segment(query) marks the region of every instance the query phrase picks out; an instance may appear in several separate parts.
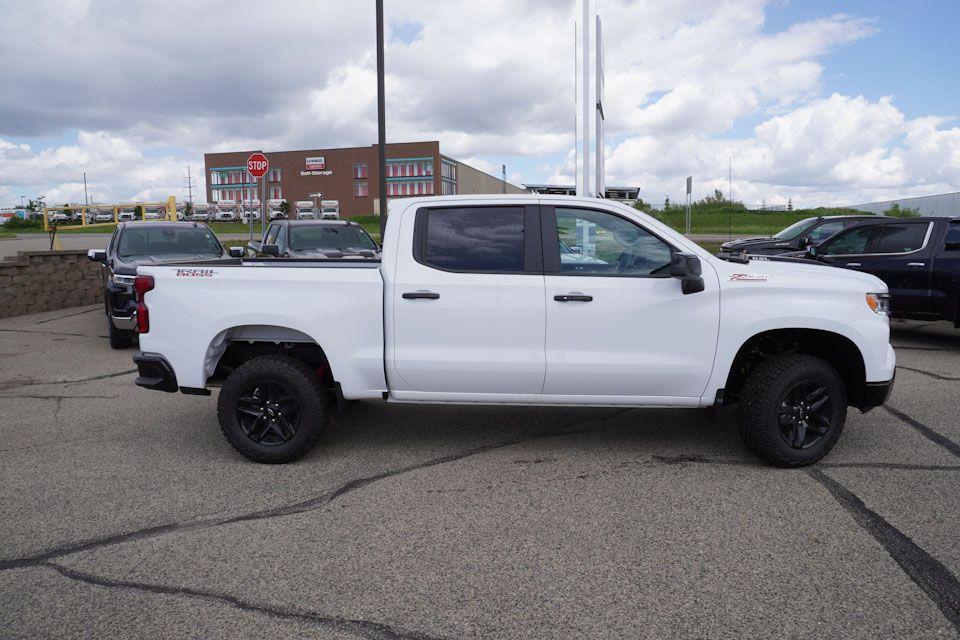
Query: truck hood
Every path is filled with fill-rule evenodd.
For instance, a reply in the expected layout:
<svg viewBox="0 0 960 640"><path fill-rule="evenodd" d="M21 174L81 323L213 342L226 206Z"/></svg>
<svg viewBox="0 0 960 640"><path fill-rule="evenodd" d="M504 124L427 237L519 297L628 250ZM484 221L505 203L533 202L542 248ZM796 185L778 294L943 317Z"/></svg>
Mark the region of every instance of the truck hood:
<svg viewBox="0 0 960 640"><path fill-rule="evenodd" d="M766 247L771 247L780 242L786 242L770 236L764 237L755 237L743 238L726 242L721 245L722 250L739 252L745 250L749 251L751 248Z"/></svg>
<svg viewBox="0 0 960 640"><path fill-rule="evenodd" d="M865 292L887 293L887 285L881 280L873 275L852 270L839 268L815 262L805 261L750 260L748 264L721 261L722 269L717 270L722 281L731 284L772 282L801 279L805 282L814 283L821 288L845 288L862 287Z"/></svg>

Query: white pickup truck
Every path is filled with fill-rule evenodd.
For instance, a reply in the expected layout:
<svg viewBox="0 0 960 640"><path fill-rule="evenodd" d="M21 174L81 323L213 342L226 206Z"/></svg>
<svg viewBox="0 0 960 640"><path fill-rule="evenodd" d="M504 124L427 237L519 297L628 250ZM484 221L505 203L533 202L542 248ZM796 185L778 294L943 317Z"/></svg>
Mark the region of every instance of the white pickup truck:
<svg viewBox="0 0 960 640"><path fill-rule="evenodd" d="M381 258L364 261L245 259L139 267L135 284L140 344L137 385L153 389L207 395L219 385L218 413L222 432L240 453L258 462L286 462L300 457L321 439L332 403L368 399L415 403L612 406L621 407L715 407L738 402L738 429L747 448L773 465L789 467L811 464L827 454L841 435L848 405L864 411L884 403L893 383L896 357L889 343L887 286L874 276L818 265L719 259L658 221L624 205L606 200L542 196L456 196L399 199L391 202Z"/></svg>

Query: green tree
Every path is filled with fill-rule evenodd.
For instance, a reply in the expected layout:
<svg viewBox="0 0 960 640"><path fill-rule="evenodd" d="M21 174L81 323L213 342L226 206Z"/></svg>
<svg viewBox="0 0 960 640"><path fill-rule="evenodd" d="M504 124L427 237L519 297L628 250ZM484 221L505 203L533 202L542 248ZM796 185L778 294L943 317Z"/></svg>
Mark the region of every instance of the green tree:
<svg viewBox="0 0 960 640"><path fill-rule="evenodd" d="M279 210L283 213L285 217L288 217L292 207L291 206L290 201L285 199L281 202L279 206Z"/></svg>
<svg viewBox="0 0 960 640"><path fill-rule="evenodd" d="M666 197L664 203L664 209L665 211L669 209L670 209L671 205L670 197Z"/></svg>
<svg viewBox="0 0 960 640"><path fill-rule="evenodd" d="M191 202L189 202L185 205L184 210L184 216L185 218L189 218L193 213L193 206Z"/></svg>
<svg viewBox="0 0 960 640"><path fill-rule="evenodd" d="M653 208L651 204L646 202L642 198L638 198L633 205L635 209L648 214L652 212Z"/></svg>
<svg viewBox="0 0 960 640"><path fill-rule="evenodd" d="M137 205L134 210L135 218L140 218L138 219L143 220L143 208L141 205Z"/></svg>
<svg viewBox="0 0 960 640"><path fill-rule="evenodd" d="M905 218L918 217L920 214L919 209L901 208L900 203L894 203L890 208L885 211L883 215L890 217Z"/></svg>

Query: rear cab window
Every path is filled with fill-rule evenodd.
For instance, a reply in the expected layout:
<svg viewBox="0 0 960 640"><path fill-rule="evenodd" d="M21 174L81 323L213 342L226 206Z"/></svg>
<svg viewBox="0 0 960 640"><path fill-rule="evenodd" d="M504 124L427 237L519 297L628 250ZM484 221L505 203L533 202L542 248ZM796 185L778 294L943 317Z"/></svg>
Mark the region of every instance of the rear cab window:
<svg viewBox="0 0 960 640"><path fill-rule="evenodd" d="M960 220L955 221L951 221L949 225L946 237L944 249L945 251L956 252L960 251Z"/></svg>
<svg viewBox="0 0 960 640"><path fill-rule="evenodd" d="M929 227L929 222L914 222L912 223L896 223L884 225L878 242L877 253L886 254L896 254L913 252L923 248Z"/></svg>
<svg viewBox="0 0 960 640"><path fill-rule="evenodd" d="M414 259L426 266L446 271L476 273L528 273L539 272L538 251L531 250L531 240L538 241L539 229L530 229L531 223L535 221L536 207L514 206L465 207L426 209L418 211L415 235Z"/></svg>

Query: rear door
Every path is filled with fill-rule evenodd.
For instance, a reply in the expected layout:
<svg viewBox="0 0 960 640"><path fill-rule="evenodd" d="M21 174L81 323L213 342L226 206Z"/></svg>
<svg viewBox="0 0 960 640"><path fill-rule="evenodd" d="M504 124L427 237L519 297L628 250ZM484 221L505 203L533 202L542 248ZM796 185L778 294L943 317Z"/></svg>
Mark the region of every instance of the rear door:
<svg viewBox="0 0 960 640"><path fill-rule="evenodd" d="M881 230L871 255L862 256L859 260L861 270L877 276L887 284L891 295L891 311L893 315L912 315L929 313L931 309L931 292L933 264L929 240L934 227L931 221L906 221L880 225Z"/></svg>
<svg viewBox="0 0 960 640"><path fill-rule="evenodd" d="M719 290L714 274L704 272L706 291L684 296L680 281L669 276L673 247L634 219L604 209L544 206L542 219L546 294L546 377L543 394L566 396L591 396L596 402L656 402L655 398L677 398L700 399L712 370L719 325Z"/></svg>
<svg viewBox="0 0 960 640"><path fill-rule="evenodd" d="M412 258L399 256L393 282L393 364L400 378L390 383L400 399L404 392L418 392L435 400L455 396L540 394L544 378L544 291L538 206L519 205L423 207L416 212Z"/></svg>
<svg viewBox="0 0 960 640"><path fill-rule="evenodd" d="M944 319L957 321L960 310L960 220L954 220L949 222L944 241L939 246L939 255L933 247L934 262L932 278L931 311Z"/></svg>

